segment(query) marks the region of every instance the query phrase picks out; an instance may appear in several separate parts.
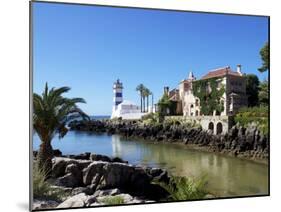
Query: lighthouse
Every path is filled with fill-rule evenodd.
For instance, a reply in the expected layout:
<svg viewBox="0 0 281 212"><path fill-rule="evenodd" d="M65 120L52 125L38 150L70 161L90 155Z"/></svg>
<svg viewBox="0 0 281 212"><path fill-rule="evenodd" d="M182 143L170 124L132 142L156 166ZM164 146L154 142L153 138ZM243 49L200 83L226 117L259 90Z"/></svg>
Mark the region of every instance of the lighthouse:
<svg viewBox="0 0 281 212"><path fill-rule="evenodd" d="M135 120L140 119L146 113L141 113L140 108L140 107L131 101L127 100L123 100L123 92L122 94L123 89L123 85L120 81L119 78L113 85L113 102L111 119L118 118L120 118L126 120L132 119Z"/></svg>
<svg viewBox="0 0 281 212"><path fill-rule="evenodd" d="M116 110L118 105L123 102L123 95L122 93L123 85L118 78L116 82L114 82L113 87L113 108L112 113L113 115Z"/></svg>

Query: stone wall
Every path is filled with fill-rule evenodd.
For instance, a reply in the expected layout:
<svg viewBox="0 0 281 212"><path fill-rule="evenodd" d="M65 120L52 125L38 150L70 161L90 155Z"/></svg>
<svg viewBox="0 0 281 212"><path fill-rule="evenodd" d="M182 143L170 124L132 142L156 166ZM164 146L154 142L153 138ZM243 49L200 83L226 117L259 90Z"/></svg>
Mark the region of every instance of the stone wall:
<svg viewBox="0 0 281 212"><path fill-rule="evenodd" d="M229 116L184 116L166 116L165 119L168 120L173 120L183 122L187 122L196 123L201 125L202 129L207 130L211 129L213 132L213 134L223 134L227 133L229 129L233 126L233 117ZM221 127L221 133L220 131L219 127L220 129ZM213 124L213 128L212 126Z"/></svg>

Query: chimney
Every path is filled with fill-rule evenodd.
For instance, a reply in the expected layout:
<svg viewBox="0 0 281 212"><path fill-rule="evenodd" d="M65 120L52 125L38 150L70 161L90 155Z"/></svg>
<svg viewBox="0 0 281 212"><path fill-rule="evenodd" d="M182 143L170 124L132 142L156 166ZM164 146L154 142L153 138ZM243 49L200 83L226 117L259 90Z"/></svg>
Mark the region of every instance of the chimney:
<svg viewBox="0 0 281 212"><path fill-rule="evenodd" d="M169 94L169 87L167 86L164 87L164 92L165 94Z"/></svg>
<svg viewBox="0 0 281 212"><path fill-rule="evenodd" d="M241 65L239 63L237 66L237 71L241 76L242 74L241 69Z"/></svg>

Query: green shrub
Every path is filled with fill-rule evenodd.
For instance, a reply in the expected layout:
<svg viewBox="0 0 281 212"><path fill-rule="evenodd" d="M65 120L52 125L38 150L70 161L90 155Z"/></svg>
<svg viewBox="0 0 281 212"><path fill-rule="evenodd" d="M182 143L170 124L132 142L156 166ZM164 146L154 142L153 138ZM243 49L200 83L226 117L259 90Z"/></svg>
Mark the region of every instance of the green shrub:
<svg viewBox="0 0 281 212"><path fill-rule="evenodd" d="M267 134L268 134L268 120L269 122L268 113L268 106L261 106L259 107L247 107L241 108L234 118L235 122L240 124L242 126L247 127L249 124L254 123L258 126L258 128L262 133Z"/></svg>
<svg viewBox="0 0 281 212"><path fill-rule="evenodd" d="M37 199L47 199L59 201L63 199L66 195L67 197L67 193L62 190L61 189L52 187L52 186L47 180L46 174L44 170L45 169L40 168L37 163L35 163L33 169L33 197Z"/></svg>
<svg viewBox="0 0 281 212"><path fill-rule="evenodd" d="M168 184L160 183L161 186L170 194L169 199L174 201L183 200L188 200L203 199L206 195L207 193L206 188L207 182L206 177L202 177L198 179L194 179L183 177L171 177L170 183Z"/></svg>
<svg viewBox="0 0 281 212"><path fill-rule="evenodd" d="M113 205L124 204L124 200L123 197L119 196L110 196L103 198L101 201L101 202L106 204L109 205Z"/></svg>

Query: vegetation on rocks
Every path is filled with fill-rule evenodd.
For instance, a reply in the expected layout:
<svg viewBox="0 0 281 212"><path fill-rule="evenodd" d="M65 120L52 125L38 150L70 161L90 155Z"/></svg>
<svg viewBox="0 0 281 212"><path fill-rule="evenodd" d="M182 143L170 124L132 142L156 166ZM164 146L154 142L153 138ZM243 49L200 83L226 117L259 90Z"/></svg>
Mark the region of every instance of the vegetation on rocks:
<svg viewBox="0 0 281 212"><path fill-rule="evenodd" d="M104 198L100 201L103 203L107 205L113 205L124 204L124 198L120 196L108 196Z"/></svg>
<svg viewBox="0 0 281 212"><path fill-rule="evenodd" d="M58 188L53 187L52 184L47 181L47 175L44 169L40 168L38 165L38 163L34 163L33 172L33 195L35 199L46 199L50 200L61 201L67 194L66 192Z"/></svg>
<svg viewBox="0 0 281 212"><path fill-rule="evenodd" d="M268 121L269 123L269 119L268 114L269 116L268 106L262 106L258 107L250 107L252 108L245 107L240 109L239 111L235 116L235 122L239 124L244 127L246 127L252 124L256 124L258 128L262 133L267 135L268 133L269 128Z"/></svg>
<svg viewBox="0 0 281 212"><path fill-rule="evenodd" d="M177 177L174 176L170 178L170 182L168 184L162 183L160 185L169 192L169 200L176 201L184 200L188 200L203 199L208 193L206 190L207 180L206 176L196 179L181 177L177 176Z"/></svg>

